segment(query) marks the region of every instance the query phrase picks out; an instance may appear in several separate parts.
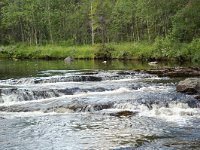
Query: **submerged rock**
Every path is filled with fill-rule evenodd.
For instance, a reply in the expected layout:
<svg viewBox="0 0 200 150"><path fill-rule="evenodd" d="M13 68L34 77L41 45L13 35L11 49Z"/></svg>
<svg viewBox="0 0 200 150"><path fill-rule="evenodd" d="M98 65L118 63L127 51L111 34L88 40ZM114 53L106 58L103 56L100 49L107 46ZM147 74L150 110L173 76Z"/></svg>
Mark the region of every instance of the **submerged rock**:
<svg viewBox="0 0 200 150"><path fill-rule="evenodd" d="M0 117L0 119L3 119L1 120L6 119L4 117Z"/></svg>
<svg viewBox="0 0 200 150"><path fill-rule="evenodd" d="M200 78L190 78L186 79L182 81L180 81L176 88L177 91L180 92L186 93L189 94L193 94L200 93Z"/></svg>
<svg viewBox="0 0 200 150"><path fill-rule="evenodd" d="M109 114L112 116L121 117L128 117L136 115L138 112L136 112L124 110L125 111L121 111Z"/></svg>

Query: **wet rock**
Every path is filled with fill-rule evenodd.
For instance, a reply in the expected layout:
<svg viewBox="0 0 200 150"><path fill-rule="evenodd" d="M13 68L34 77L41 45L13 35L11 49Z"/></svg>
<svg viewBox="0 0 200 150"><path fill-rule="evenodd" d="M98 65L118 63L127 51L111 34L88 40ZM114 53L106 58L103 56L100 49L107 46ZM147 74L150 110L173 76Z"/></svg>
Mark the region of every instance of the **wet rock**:
<svg viewBox="0 0 200 150"><path fill-rule="evenodd" d="M136 115L138 112L129 111L125 110L126 111L121 111L112 113L110 114L111 116L122 117L128 117Z"/></svg>
<svg viewBox="0 0 200 150"><path fill-rule="evenodd" d="M102 81L102 77L93 76L87 75L83 75L85 76L75 76L65 77L55 78L47 79L49 78L45 79L38 79L34 81L35 84L44 83L49 83L64 82L76 82L91 81Z"/></svg>
<svg viewBox="0 0 200 150"><path fill-rule="evenodd" d="M190 78L186 79L182 81L180 81L176 88L177 91L180 92L186 93L189 94L193 94L200 93L200 78Z"/></svg>
<svg viewBox="0 0 200 150"><path fill-rule="evenodd" d="M181 67L176 67L174 68L155 69L147 70L145 72L149 73L150 74L155 74L162 77L164 76L173 77L199 77L200 75L200 68L196 67L191 67L187 68Z"/></svg>
<svg viewBox="0 0 200 150"><path fill-rule="evenodd" d="M71 57L66 57L64 60L65 63L71 63L74 59Z"/></svg>
<svg viewBox="0 0 200 150"><path fill-rule="evenodd" d="M77 92L82 92L80 88L73 88L71 89L67 88L65 89L61 89L57 91L60 93L62 93L66 95L72 95Z"/></svg>
<svg viewBox="0 0 200 150"><path fill-rule="evenodd" d="M59 113L72 113L73 111L67 108L62 107L64 108L61 107L56 109L55 108L54 112Z"/></svg>
<svg viewBox="0 0 200 150"><path fill-rule="evenodd" d="M200 100L200 95L198 95L194 97L195 99Z"/></svg>
<svg viewBox="0 0 200 150"><path fill-rule="evenodd" d="M155 66L159 63L157 62L149 62L148 65L153 66Z"/></svg>
<svg viewBox="0 0 200 150"><path fill-rule="evenodd" d="M95 75L99 73L97 72L86 72L82 73L82 75Z"/></svg>
<svg viewBox="0 0 200 150"><path fill-rule="evenodd" d="M200 141L177 141L178 142L169 143L171 144L166 144L166 146L171 147L173 147L179 149L183 149L181 147L185 146L184 147L184 149L196 149L197 148L198 149L200 145L200 142L199 144Z"/></svg>
<svg viewBox="0 0 200 150"><path fill-rule="evenodd" d="M195 100L191 100L187 101L188 106L191 108L199 108L200 106L199 102Z"/></svg>
<svg viewBox="0 0 200 150"><path fill-rule="evenodd" d="M135 72L125 71L121 71L116 73L119 75L135 75Z"/></svg>
<svg viewBox="0 0 200 150"><path fill-rule="evenodd" d="M28 108L17 106L12 106L8 107L2 106L0 107L0 111L5 112L28 112L35 111L39 111L39 109L37 109L26 107Z"/></svg>
<svg viewBox="0 0 200 150"><path fill-rule="evenodd" d="M82 76L82 80L85 81L102 81L102 78L101 77L89 76Z"/></svg>
<svg viewBox="0 0 200 150"><path fill-rule="evenodd" d="M1 120L6 119L4 117L0 117L0 119L3 119Z"/></svg>

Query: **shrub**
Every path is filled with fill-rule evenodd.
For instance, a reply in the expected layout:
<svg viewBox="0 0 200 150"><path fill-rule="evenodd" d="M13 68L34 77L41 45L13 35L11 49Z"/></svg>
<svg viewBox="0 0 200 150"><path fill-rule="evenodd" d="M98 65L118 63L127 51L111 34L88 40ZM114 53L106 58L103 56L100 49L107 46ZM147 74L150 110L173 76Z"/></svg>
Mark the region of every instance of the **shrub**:
<svg viewBox="0 0 200 150"><path fill-rule="evenodd" d="M188 46L187 48L190 55L191 60L194 62L200 62L200 38L196 39L194 39Z"/></svg>
<svg viewBox="0 0 200 150"><path fill-rule="evenodd" d="M99 48L98 49L95 53L95 58L98 59L106 59L104 60L112 59L112 51L114 51L114 49L112 48L107 47L103 46L99 46L101 47Z"/></svg>

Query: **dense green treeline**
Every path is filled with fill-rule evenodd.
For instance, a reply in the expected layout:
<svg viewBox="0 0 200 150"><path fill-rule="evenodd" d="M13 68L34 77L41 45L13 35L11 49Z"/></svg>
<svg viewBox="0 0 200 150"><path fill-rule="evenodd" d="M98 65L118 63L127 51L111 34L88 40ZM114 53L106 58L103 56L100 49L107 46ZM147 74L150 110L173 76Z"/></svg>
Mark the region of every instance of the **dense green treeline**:
<svg viewBox="0 0 200 150"><path fill-rule="evenodd" d="M111 51L113 58L122 57L123 55L132 57L141 57L158 58L163 59L173 57L196 60L200 59L200 5L200 0L116 0L0 0L0 45L17 45L15 44L34 46L56 45L68 47L78 45L94 45L93 48L90 46L85 46L95 50L95 45L99 43L104 44L111 49L119 49L120 45L115 43L126 43L121 46L120 54ZM7 54L21 57L21 55L28 55L28 51L26 54L21 54L19 46L13 51L12 50L5 52ZM147 43L148 47L143 49L134 47L138 43ZM39 48L34 48L37 50L30 50L31 56L40 51ZM54 55L62 55L62 52L58 51ZM140 44L138 44L142 47L147 47ZM95 57L95 54L88 57ZM133 52L134 48L137 52ZM43 57L44 53L40 55Z"/></svg>
<svg viewBox="0 0 200 150"><path fill-rule="evenodd" d="M0 15L1 22L0 26L1 32L1 43L6 44L20 42L28 43L31 45L36 45L46 43L50 43L65 42L71 44L87 44L115 42L132 41L142 41L140 40L154 41L156 37L163 37L170 36L170 38L174 38L182 42L189 42L200 36L200 0L119 0L1 0L0 5L1 11L1 17Z"/></svg>

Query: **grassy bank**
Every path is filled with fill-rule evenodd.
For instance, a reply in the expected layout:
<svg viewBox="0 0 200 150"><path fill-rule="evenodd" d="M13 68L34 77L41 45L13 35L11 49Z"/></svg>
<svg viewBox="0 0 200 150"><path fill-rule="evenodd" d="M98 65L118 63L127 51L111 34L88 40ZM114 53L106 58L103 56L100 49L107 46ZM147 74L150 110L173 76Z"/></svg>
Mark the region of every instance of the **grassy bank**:
<svg viewBox="0 0 200 150"><path fill-rule="evenodd" d="M86 45L82 46L64 46L54 45L36 46L30 46L22 44L17 44L19 45L15 45L5 46L1 48L1 56L5 57L6 58L26 59L62 59L68 56L70 56L79 59L92 59L94 58L94 54L96 50L96 48L97 47L93 46L94 47Z"/></svg>
<svg viewBox="0 0 200 150"><path fill-rule="evenodd" d="M187 61L191 61L196 62L200 61L200 39L195 40L190 43L180 43L166 39L158 39L153 43L144 42L112 43L107 44L103 48L99 43L93 46L89 45L75 46L63 46L57 45L31 46L21 44L5 46L0 46L0 57L8 58L21 59L62 59L68 56L73 57L77 59L93 59L97 58L102 59L127 59L150 60L170 60Z"/></svg>

